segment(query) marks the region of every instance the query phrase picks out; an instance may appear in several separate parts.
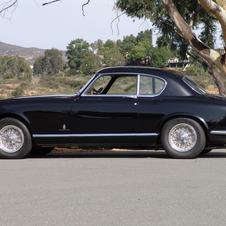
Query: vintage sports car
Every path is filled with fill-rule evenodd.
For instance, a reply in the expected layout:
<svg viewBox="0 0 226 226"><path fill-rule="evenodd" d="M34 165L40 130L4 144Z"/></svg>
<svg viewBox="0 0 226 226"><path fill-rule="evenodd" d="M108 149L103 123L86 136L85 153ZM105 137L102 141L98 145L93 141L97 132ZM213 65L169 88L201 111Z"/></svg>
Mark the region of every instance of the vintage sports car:
<svg viewBox="0 0 226 226"><path fill-rule="evenodd" d="M14 98L0 101L0 158L21 158L29 154L48 154L54 147L107 148L160 149L164 149L171 156L177 158L195 158L201 153L207 152L214 148L223 147L226 141L226 98L207 93L188 77L170 70L142 67L110 67L98 71L94 76L77 94L71 95L37 96Z"/></svg>

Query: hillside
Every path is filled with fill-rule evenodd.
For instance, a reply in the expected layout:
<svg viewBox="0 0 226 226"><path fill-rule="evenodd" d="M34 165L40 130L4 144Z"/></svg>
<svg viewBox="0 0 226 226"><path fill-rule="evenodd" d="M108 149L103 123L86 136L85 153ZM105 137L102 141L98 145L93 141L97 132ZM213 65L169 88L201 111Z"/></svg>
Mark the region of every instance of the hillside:
<svg viewBox="0 0 226 226"><path fill-rule="evenodd" d="M26 48L14 45L7 44L2 42L0 42L0 56L15 56L17 55L23 57L27 61L29 65L33 65L35 58L40 56L44 55L45 49L33 48L35 47L30 48ZM63 52L64 60L66 61L65 55L65 51L61 51Z"/></svg>

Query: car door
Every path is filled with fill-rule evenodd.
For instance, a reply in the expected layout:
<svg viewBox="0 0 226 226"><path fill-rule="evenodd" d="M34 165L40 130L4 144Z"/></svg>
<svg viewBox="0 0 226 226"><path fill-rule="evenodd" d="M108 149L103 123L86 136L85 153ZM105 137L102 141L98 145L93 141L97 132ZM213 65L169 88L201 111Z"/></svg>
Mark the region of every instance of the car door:
<svg viewBox="0 0 226 226"><path fill-rule="evenodd" d="M138 116L139 117L138 124L138 135L140 134L144 136L137 136L141 139L138 141L144 144L150 145L151 144L155 144L157 140L158 131L157 130L160 121L164 115L163 113L164 111L164 107L162 104L161 99L159 96L163 91L166 85L166 82L162 79L158 77L152 76L143 75L139 75L139 92L138 99L137 99L139 107Z"/></svg>
<svg viewBox="0 0 226 226"><path fill-rule="evenodd" d="M108 75L99 75L96 79L79 97L74 100L71 113L72 115L72 128L74 136L74 141L78 141L80 143L85 143L104 144L108 143L129 144L136 143L137 122L138 118L137 93L137 75L123 75L112 74Z"/></svg>

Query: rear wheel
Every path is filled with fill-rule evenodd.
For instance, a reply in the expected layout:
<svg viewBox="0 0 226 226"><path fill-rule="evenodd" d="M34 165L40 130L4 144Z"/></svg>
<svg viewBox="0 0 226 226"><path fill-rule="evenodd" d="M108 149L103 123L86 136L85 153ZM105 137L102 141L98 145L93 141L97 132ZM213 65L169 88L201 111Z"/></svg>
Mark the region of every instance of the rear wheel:
<svg viewBox="0 0 226 226"><path fill-rule="evenodd" d="M210 152L211 151L213 150L211 149L203 149L205 150L201 151L200 155L204 155Z"/></svg>
<svg viewBox="0 0 226 226"><path fill-rule="evenodd" d="M164 126L162 130L161 137L161 141L162 145L167 153L173 157L178 158L194 158L198 156L201 152L205 146L206 140L205 134L201 126L195 121L191 119L187 118L179 118L177 119L173 119L167 122Z"/></svg>
<svg viewBox="0 0 226 226"><path fill-rule="evenodd" d="M28 129L27 128L22 122L16 119L12 118L6 118L1 120L0 121L0 158L22 158L31 150L32 144L31 140L31 136Z"/></svg>

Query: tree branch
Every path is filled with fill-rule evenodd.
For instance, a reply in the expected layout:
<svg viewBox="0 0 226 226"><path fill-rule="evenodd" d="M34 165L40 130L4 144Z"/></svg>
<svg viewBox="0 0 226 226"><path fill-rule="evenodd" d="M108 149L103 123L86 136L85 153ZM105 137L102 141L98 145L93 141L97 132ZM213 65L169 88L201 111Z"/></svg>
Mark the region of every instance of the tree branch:
<svg viewBox="0 0 226 226"><path fill-rule="evenodd" d="M5 11L15 5L18 1L19 0L14 0L13 3L8 6L7 5L12 1L7 1L9 2L5 3L5 5L2 9L1 11L0 9L0 14L4 11Z"/></svg>
<svg viewBox="0 0 226 226"><path fill-rule="evenodd" d="M200 4L209 12L215 16L219 21L221 25L224 39L226 43L226 12L225 7L226 9L226 5L225 1L215 0L218 2L218 6L214 1L210 0L199 0Z"/></svg>
<svg viewBox="0 0 226 226"><path fill-rule="evenodd" d="M84 11L84 6L88 5L90 1L90 0L87 1L87 2L82 5L82 10L83 16L85 16Z"/></svg>
<svg viewBox="0 0 226 226"><path fill-rule="evenodd" d="M200 8L200 4L199 2L195 12L193 13L192 18L189 25L191 28L193 27L194 23L198 17Z"/></svg>
<svg viewBox="0 0 226 226"><path fill-rule="evenodd" d="M54 3L62 0L52 0L54 1L47 2L42 4L42 6L43 6Z"/></svg>

